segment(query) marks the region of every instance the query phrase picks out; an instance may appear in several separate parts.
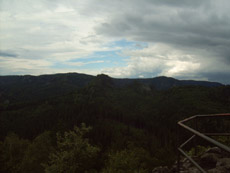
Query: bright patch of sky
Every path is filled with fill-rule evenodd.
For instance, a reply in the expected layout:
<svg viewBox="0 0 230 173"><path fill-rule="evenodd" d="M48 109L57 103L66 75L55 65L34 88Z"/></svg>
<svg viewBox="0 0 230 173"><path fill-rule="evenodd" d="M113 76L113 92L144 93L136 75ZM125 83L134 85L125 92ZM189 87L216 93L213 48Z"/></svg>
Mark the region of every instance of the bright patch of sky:
<svg viewBox="0 0 230 173"><path fill-rule="evenodd" d="M116 41L115 41L107 44L107 46L114 49L114 48L117 49L142 49L148 46L148 44L144 42L140 42L128 41L124 39Z"/></svg>
<svg viewBox="0 0 230 173"><path fill-rule="evenodd" d="M54 68L64 69L69 68L75 68L76 70L89 69L95 69L99 70L99 69L103 70L103 69L119 67L123 67L127 66L127 62L129 59L131 57L126 55L122 52L125 50L137 50L145 48L148 45L145 43L129 41L122 39L123 40L119 40L112 42L109 43L104 46L111 50L103 51L96 51L91 54L87 56L74 59L74 58L70 60L63 63L56 63L51 67Z"/></svg>

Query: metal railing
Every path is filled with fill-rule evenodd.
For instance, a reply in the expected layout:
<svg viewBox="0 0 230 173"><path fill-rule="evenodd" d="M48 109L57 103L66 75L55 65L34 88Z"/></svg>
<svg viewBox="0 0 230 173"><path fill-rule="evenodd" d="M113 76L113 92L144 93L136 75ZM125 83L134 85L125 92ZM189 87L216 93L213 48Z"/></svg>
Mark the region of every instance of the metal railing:
<svg viewBox="0 0 230 173"><path fill-rule="evenodd" d="M198 131L197 126L197 120L199 120L201 118L222 118L226 117L230 118L230 113L226 113L228 114L220 114L202 115L196 115L183 120L178 122L178 127L182 127L184 129L192 133L193 135L183 143L181 145L178 145L178 152L177 168L177 172L180 172L180 156L182 155L186 157L189 161L203 173L206 173L206 171L191 157L186 153L183 149L188 143L198 137L203 139L208 142L220 148L221 149L230 153L230 147L227 146L217 141L210 137L208 136L230 136L230 133L202 133ZM187 125L184 124L192 120L195 120L195 129L192 128ZM179 144L179 136L180 138L179 132L179 128L178 129L178 144Z"/></svg>

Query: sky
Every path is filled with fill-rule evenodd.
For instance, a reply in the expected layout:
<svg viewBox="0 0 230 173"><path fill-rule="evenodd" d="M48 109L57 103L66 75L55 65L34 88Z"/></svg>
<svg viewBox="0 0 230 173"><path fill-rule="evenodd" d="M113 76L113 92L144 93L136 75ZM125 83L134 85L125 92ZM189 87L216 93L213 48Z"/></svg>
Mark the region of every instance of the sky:
<svg viewBox="0 0 230 173"><path fill-rule="evenodd" d="M150 78L158 76L165 76L183 79L203 80L219 82L230 85L230 0L224 0L113 0L0 0L0 75L35 75L74 72L95 75L103 73L116 78Z"/></svg>

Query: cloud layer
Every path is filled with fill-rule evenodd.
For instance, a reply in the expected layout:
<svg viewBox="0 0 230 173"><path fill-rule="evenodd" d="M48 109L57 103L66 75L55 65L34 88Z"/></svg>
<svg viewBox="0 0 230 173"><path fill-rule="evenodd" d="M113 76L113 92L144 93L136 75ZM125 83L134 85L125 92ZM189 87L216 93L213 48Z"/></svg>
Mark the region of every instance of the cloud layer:
<svg viewBox="0 0 230 173"><path fill-rule="evenodd" d="M51 1L39 0L35 2L23 0L19 1L13 0L0 0L0 75L15 74L37 74L73 71L93 74L102 73L106 73L114 77L151 77L163 75L175 77L182 79L197 79L217 81L228 84L230 83L230 15L229 11L230 3L228 0L211 1L199 0L178 0L174 1L168 0L164 1L158 0L145 0L141 1L137 0L114 1L106 0L101 1L95 0L76 1L72 0L60 1L62 0ZM107 53L112 51L112 56Z"/></svg>
<svg viewBox="0 0 230 173"><path fill-rule="evenodd" d="M130 9L122 13L114 15L104 23L97 27L98 33L103 33L111 37L123 37L132 40L140 41L148 43L148 48L136 51L131 51L128 53L131 57L128 68L131 75L134 76L137 74L146 73L154 75L167 75L182 78L204 79L211 80L218 80L225 83L229 83L230 73L230 20L230 16L228 12L228 7L230 7L230 1L175 1L178 3L169 3L172 1L144 1L143 4L134 3L126 4ZM127 68L119 69L117 67L115 71L120 71L121 76L128 74Z"/></svg>

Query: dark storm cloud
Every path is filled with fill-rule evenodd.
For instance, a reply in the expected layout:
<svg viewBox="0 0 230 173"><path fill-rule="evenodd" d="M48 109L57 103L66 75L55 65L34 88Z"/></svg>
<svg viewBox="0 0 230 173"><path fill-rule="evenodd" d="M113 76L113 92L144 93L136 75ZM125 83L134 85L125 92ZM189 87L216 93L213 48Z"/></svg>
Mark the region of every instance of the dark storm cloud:
<svg viewBox="0 0 230 173"><path fill-rule="evenodd" d="M230 16L220 16L214 12L211 11L207 8L201 7L196 10L196 8L182 8L174 7L176 8L166 7L167 8L161 7L153 6L153 11L147 10L146 9L146 13L140 13L140 11L143 12L143 10L139 10L139 7L134 7L135 11L130 11L119 14L113 16L109 22L103 24L97 28L98 33L103 33L112 36L126 36L143 41L152 42L164 42L174 44L178 44L190 46L219 46L217 45L228 46L230 43L230 34L229 30L230 26ZM150 8L151 4L147 7Z"/></svg>
<svg viewBox="0 0 230 173"><path fill-rule="evenodd" d="M223 81L230 83L230 74L230 70L222 69L226 71L218 73L213 73L212 67L217 60L230 65L230 15L229 13L230 1L184 1L180 0L176 1L164 1L156 0L154 1L143 1L142 5L139 3L128 3L122 5L132 7L133 10L128 10L115 14L107 21L96 28L98 33L113 37L125 37L131 40L146 42L155 44L160 43L170 45L174 48L191 52L200 52L199 56L197 56L196 61L201 61L201 69L197 72L197 76L202 76L214 80L223 79ZM208 63L209 72L202 73L202 67L206 65L205 61L209 61ZM213 64L209 62L213 60ZM221 70L221 62L219 67Z"/></svg>

